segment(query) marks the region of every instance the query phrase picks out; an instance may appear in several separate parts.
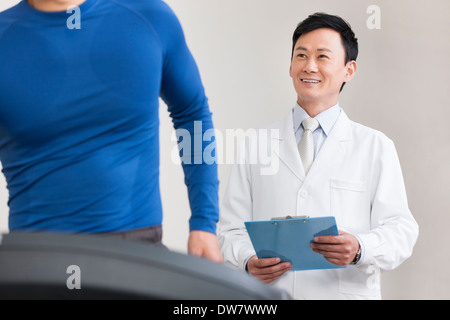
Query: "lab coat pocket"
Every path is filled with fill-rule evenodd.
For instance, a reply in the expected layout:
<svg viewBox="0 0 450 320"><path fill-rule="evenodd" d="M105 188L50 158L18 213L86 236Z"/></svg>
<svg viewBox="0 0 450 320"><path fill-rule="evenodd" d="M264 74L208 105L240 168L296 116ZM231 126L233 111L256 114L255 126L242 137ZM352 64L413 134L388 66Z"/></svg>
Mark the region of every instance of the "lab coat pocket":
<svg viewBox="0 0 450 320"><path fill-rule="evenodd" d="M346 227L354 232L361 232L370 229L370 201L368 195L366 182L351 180L343 180L334 178L330 180L330 211L333 216L335 216L338 226Z"/></svg>
<svg viewBox="0 0 450 320"><path fill-rule="evenodd" d="M335 189L352 191L357 192L362 192L366 191L366 185L364 182L360 181L341 180L341 179L332 178L330 181L330 186Z"/></svg>

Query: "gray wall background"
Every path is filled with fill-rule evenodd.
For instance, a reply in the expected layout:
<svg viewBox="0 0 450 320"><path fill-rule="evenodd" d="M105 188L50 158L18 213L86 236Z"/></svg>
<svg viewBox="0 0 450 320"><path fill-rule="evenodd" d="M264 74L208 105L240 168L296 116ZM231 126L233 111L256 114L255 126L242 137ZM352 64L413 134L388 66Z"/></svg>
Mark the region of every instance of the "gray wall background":
<svg viewBox="0 0 450 320"><path fill-rule="evenodd" d="M384 132L395 142L402 166L411 210L420 227L420 234L412 257L396 270L382 274L382 293L384 299L450 299L450 252L447 248L450 238L450 213L447 193L450 189L450 127L447 123L450 118L448 102L450 98L449 82L450 72L450 2L446 0L339 0L276 0L166 0L180 18L190 48L198 64L209 100L216 128L223 133L228 129L246 129L263 125L281 117L295 104L296 96L288 73L290 60L291 36L296 24L312 13L319 11L340 15L352 25L360 44L357 75L344 89L339 102L351 119ZM164 243L174 251L186 252L188 231L189 207L181 167L172 161L171 155L176 146L172 138L173 129L166 107L161 104L161 185L164 213ZM3 176L0 178L0 230L7 232L7 192ZM381 29L370 30L366 22L371 15L366 10L371 5L377 5L381 10ZM220 195L222 199L231 165L226 163L219 165ZM16 4L18 0L0 0L0 11Z"/></svg>

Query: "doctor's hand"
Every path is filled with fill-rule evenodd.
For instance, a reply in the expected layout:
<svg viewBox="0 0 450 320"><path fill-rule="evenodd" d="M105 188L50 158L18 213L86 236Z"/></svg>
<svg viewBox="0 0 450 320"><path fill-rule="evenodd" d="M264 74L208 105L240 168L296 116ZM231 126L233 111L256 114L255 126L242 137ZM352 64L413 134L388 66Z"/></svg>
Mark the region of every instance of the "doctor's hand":
<svg viewBox="0 0 450 320"><path fill-rule="evenodd" d="M315 237L313 243L311 243L311 247L313 251L322 254L326 260L336 265L341 266L345 266L353 262L358 251L360 247L359 241L353 235L339 230L340 236L323 236Z"/></svg>
<svg viewBox="0 0 450 320"><path fill-rule="evenodd" d="M211 261L218 263L223 263L223 259L217 237L215 234L209 232L197 230L190 231L188 242L188 250L189 254L196 256L205 258Z"/></svg>
<svg viewBox="0 0 450 320"><path fill-rule="evenodd" d="M280 263L280 258L270 258L258 259L256 255L254 255L248 260L247 265L247 269L249 273L258 279L265 283L269 283L274 281L286 272L292 269L292 265L288 262Z"/></svg>

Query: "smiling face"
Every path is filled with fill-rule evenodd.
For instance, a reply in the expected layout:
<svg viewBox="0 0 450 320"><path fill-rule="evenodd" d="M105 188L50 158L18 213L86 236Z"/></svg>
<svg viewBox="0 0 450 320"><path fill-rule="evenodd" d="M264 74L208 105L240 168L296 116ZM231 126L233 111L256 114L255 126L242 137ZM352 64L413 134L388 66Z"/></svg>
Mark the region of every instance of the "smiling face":
<svg viewBox="0 0 450 320"><path fill-rule="evenodd" d="M350 61L345 64L345 51L342 43L340 34L334 30L326 28L321 28L301 35L295 44L290 69L290 75L293 80L294 87L298 96L298 103L307 111L310 116L314 116L323 111L333 106L337 103L340 90L343 83L351 80L356 70L356 61Z"/></svg>

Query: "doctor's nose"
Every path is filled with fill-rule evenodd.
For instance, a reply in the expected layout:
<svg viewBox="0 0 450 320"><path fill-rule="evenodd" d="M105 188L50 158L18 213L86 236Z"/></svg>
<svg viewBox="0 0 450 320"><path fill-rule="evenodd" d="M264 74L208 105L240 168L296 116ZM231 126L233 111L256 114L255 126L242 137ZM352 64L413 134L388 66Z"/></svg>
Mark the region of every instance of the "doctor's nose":
<svg viewBox="0 0 450 320"><path fill-rule="evenodd" d="M313 59L308 59L305 64L303 68L303 72L308 73L315 73L319 70L317 70L317 65L315 60Z"/></svg>

